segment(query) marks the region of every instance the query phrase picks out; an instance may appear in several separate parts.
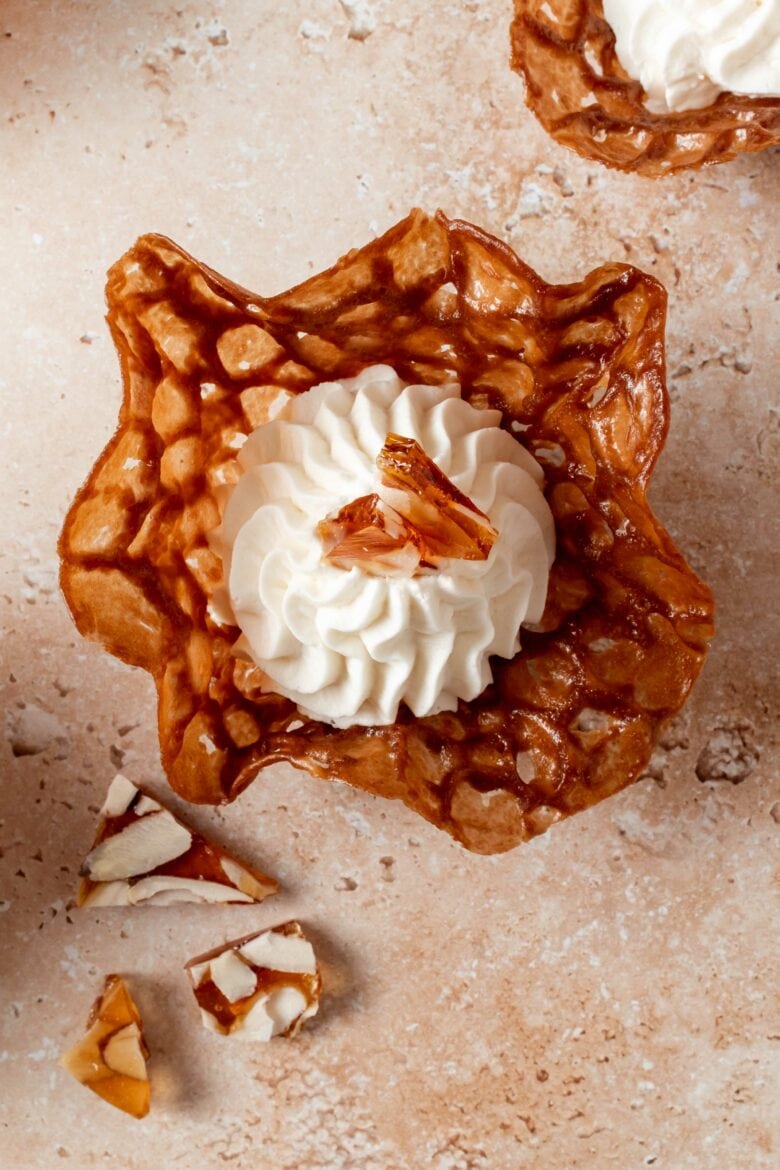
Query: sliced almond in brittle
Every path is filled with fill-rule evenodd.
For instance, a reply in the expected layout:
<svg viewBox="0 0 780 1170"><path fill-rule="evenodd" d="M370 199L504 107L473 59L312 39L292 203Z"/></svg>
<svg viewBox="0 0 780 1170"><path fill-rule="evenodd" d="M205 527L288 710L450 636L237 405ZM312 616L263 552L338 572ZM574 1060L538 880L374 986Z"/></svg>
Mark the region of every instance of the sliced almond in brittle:
<svg viewBox="0 0 780 1170"><path fill-rule="evenodd" d="M185 967L206 1028L220 1034L236 1033L246 1039L266 1041L278 1035L293 1037L318 1010L321 987L321 979L313 947L298 922L290 922L231 941L191 960Z"/></svg>
<svg viewBox="0 0 780 1170"><path fill-rule="evenodd" d="M150 1053L144 1039L140 1014L122 978L114 973L106 977L104 989L92 1007L87 1024L88 1031L81 1041L61 1057L61 1064L77 1080L115 1107L139 1119L148 1114L150 1103L150 1090L146 1062Z"/></svg>
<svg viewBox="0 0 780 1170"><path fill-rule="evenodd" d="M168 905L175 902L242 903L260 902L278 889L277 881L233 857L177 818L150 794L119 773L111 783L103 806L94 845L81 867L82 879L77 898L79 906L134 905L148 903Z"/></svg>
<svg viewBox="0 0 780 1170"><path fill-rule="evenodd" d="M395 510L420 536L423 559L434 564L442 559L452 557L470 560L486 560L498 534L487 516L452 483L415 440L389 433L376 461L382 477L381 499Z"/></svg>

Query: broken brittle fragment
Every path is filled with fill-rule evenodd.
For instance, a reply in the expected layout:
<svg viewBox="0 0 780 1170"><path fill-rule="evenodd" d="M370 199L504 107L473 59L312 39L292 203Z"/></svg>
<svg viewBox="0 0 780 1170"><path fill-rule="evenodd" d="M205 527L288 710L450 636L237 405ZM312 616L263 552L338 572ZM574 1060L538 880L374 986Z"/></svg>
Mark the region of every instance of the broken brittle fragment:
<svg viewBox="0 0 780 1170"><path fill-rule="evenodd" d="M369 574L394 575L412 575L420 569L431 569L447 558L486 560L497 534L488 517L450 481L416 440L389 433L375 461L382 476L378 492L360 497L320 523L316 530L324 548L324 559L334 566L346 569L356 567Z"/></svg>
<svg viewBox="0 0 780 1170"><path fill-rule="evenodd" d="M177 902L238 903L258 903L278 890L278 885L274 879L236 859L177 818L150 794L119 774L112 781L103 805L95 841L81 868L82 879L77 898L78 906L93 906L153 904L166 905Z"/></svg>
<svg viewBox="0 0 780 1170"><path fill-rule="evenodd" d="M417 441L390 433L377 458L377 465L382 475L382 498L395 509L420 536L425 561L435 564L448 557L470 560L486 560L498 534L487 516L451 482L429 457Z"/></svg>
<svg viewBox="0 0 780 1170"><path fill-rule="evenodd" d="M277 1035L295 1036L307 1019L315 1015L319 1006L321 979L313 947L297 921L290 922L231 941L191 960L186 967L205 1028L220 1034L237 1033L247 1039L266 1041Z"/></svg>
<svg viewBox="0 0 780 1170"><path fill-rule="evenodd" d="M106 977L104 989L92 1007L87 1023L88 1032L75 1046L62 1056L60 1063L74 1078L115 1107L139 1119L148 1113L150 1105L150 1089L146 1063L150 1054L143 1035L140 1013L121 976L111 973Z"/></svg>
<svg viewBox="0 0 780 1170"><path fill-rule="evenodd" d="M414 574L421 564L421 557L415 532L393 508L389 507L376 493L360 497L342 508L333 517L327 517L317 525L317 534L323 546L323 559L338 568L349 569L356 567L367 573L385 576Z"/></svg>

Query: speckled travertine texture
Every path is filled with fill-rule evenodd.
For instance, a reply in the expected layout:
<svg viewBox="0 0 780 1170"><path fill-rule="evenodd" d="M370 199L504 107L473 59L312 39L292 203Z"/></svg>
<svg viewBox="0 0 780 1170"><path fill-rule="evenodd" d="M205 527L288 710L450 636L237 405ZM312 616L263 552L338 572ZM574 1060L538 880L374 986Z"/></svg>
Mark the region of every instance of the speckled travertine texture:
<svg viewBox="0 0 780 1170"><path fill-rule="evenodd" d="M778 705L776 586L778 423L777 153L657 184L609 173L558 148L523 107L520 82L507 67L511 3L397 0L224 3L7 3L0 10L0 220L2 457L2 716L0 1166L21 1170L105 1165L298 1170L479 1170L522 1167L768 1170L776 1165L779 1021L773 1000L772 875L780 814L774 720ZM73 910L77 868L92 839L97 809L116 767L162 792L151 681L77 638L56 588L55 539L70 499L115 426L120 374L101 314L104 271L142 231L160 230L236 281L273 294L398 220L414 204L470 219L505 239L549 281L574 280L607 259L627 259L665 281L670 293L668 348L673 427L652 488L653 507L718 598L720 634L686 713L665 735L645 781L511 854L473 857L403 808L278 768L225 810L187 809L191 821L281 880L285 892L260 907ZM201 1032L181 964L219 941L298 916L319 947L326 990L320 1014L298 1039L256 1048ZM76 1040L106 971L124 973L143 1014L152 1055L153 1111L141 1124L115 1113L60 1071L55 1058Z"/></svg>

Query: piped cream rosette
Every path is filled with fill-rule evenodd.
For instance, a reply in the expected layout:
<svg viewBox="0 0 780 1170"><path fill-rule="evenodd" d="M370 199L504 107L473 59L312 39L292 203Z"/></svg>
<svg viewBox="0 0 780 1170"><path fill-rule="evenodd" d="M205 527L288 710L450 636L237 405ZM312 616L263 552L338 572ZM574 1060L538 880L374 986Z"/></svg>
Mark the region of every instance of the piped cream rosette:
<svg viewBox="0 0 780 1170"><path fill-rule="evenodd" d="M616 52L628 75L640 81L647 95L647 109L660 113L704 108L713 103L722 92L750 95L780 96L780 0L604 0L604 15L616 35Z"/></svg>
<svg viewBox="0 0 780 1170"><path fill-rule="evenodd" d="M555 547L554 522L542 490L544 473L526 449L500 426L501 412L474 408L462 399L459 385L404 385L391 367L375 365L348 381L323 383L286 402L274 419L253 431L238 454L242 475L230 493L214 543L222 557L233 622L243 631L235 650L261 667L270 689L291 698L305 714L339 727L393 723L403 701L417 717L457 708L458 699L473 700L491 681L490 655L511 658L518 650L520 625L541 619ZM328 564L316 532L318 523L359 497L384 491L375 461L389 433L415 440L456 488L486 514L498 534L486 560L446 558L435 567L406 576L386 576Z"/></svg>

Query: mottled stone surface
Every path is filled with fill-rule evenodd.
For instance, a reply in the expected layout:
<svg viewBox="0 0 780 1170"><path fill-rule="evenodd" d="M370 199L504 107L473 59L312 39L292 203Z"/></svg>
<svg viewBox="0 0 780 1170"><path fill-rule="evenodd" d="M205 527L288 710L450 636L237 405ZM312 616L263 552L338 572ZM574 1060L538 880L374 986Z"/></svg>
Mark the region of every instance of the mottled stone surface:
<svg viewBox="0 0 780 1170"><path fill-rule="evenodd" d="M778 954L769 928L780 806L775 738L780 650L776 612L778 413L778 155L770 153L656 185L591 166L555 146L522 106L520 81L507 69L509 0L381 0L195 3L7 3L0 10L0 226L3 557L0 561L1 887L0 1166L23 1170L94 1166L216 1168L479 1170L528 1166L759 1170L777 1165L778 1019L771 975ZM653 506L717 595L720 628L707 669L683 717L666 733L644 782L506 857L472 857L403 808L278 768L225 810L191 809L194 822L283 881L285 892L262 906L74 911L75 872L92 839L96 811L116 767L161 791L151 681L77 638L57 591L55 541L67 504L115 425L120 377L101 313L104 270L144 230L162 231L232 278L269 294L303 278L401 217L414 204L472 219L505 239L549 280L573 280L606 259L627 259L663 279L670 291L668 347L673 430L654 481ZM320 946L327 992L319 1017L298 1039L255 1048L201 1032L181 964L220 941L297 915ZM57 1067L56 1056L76 1040L105 971L124 972L143 1013L152 1056L153 1108L141 1127L90 1096Z"/></svg>

